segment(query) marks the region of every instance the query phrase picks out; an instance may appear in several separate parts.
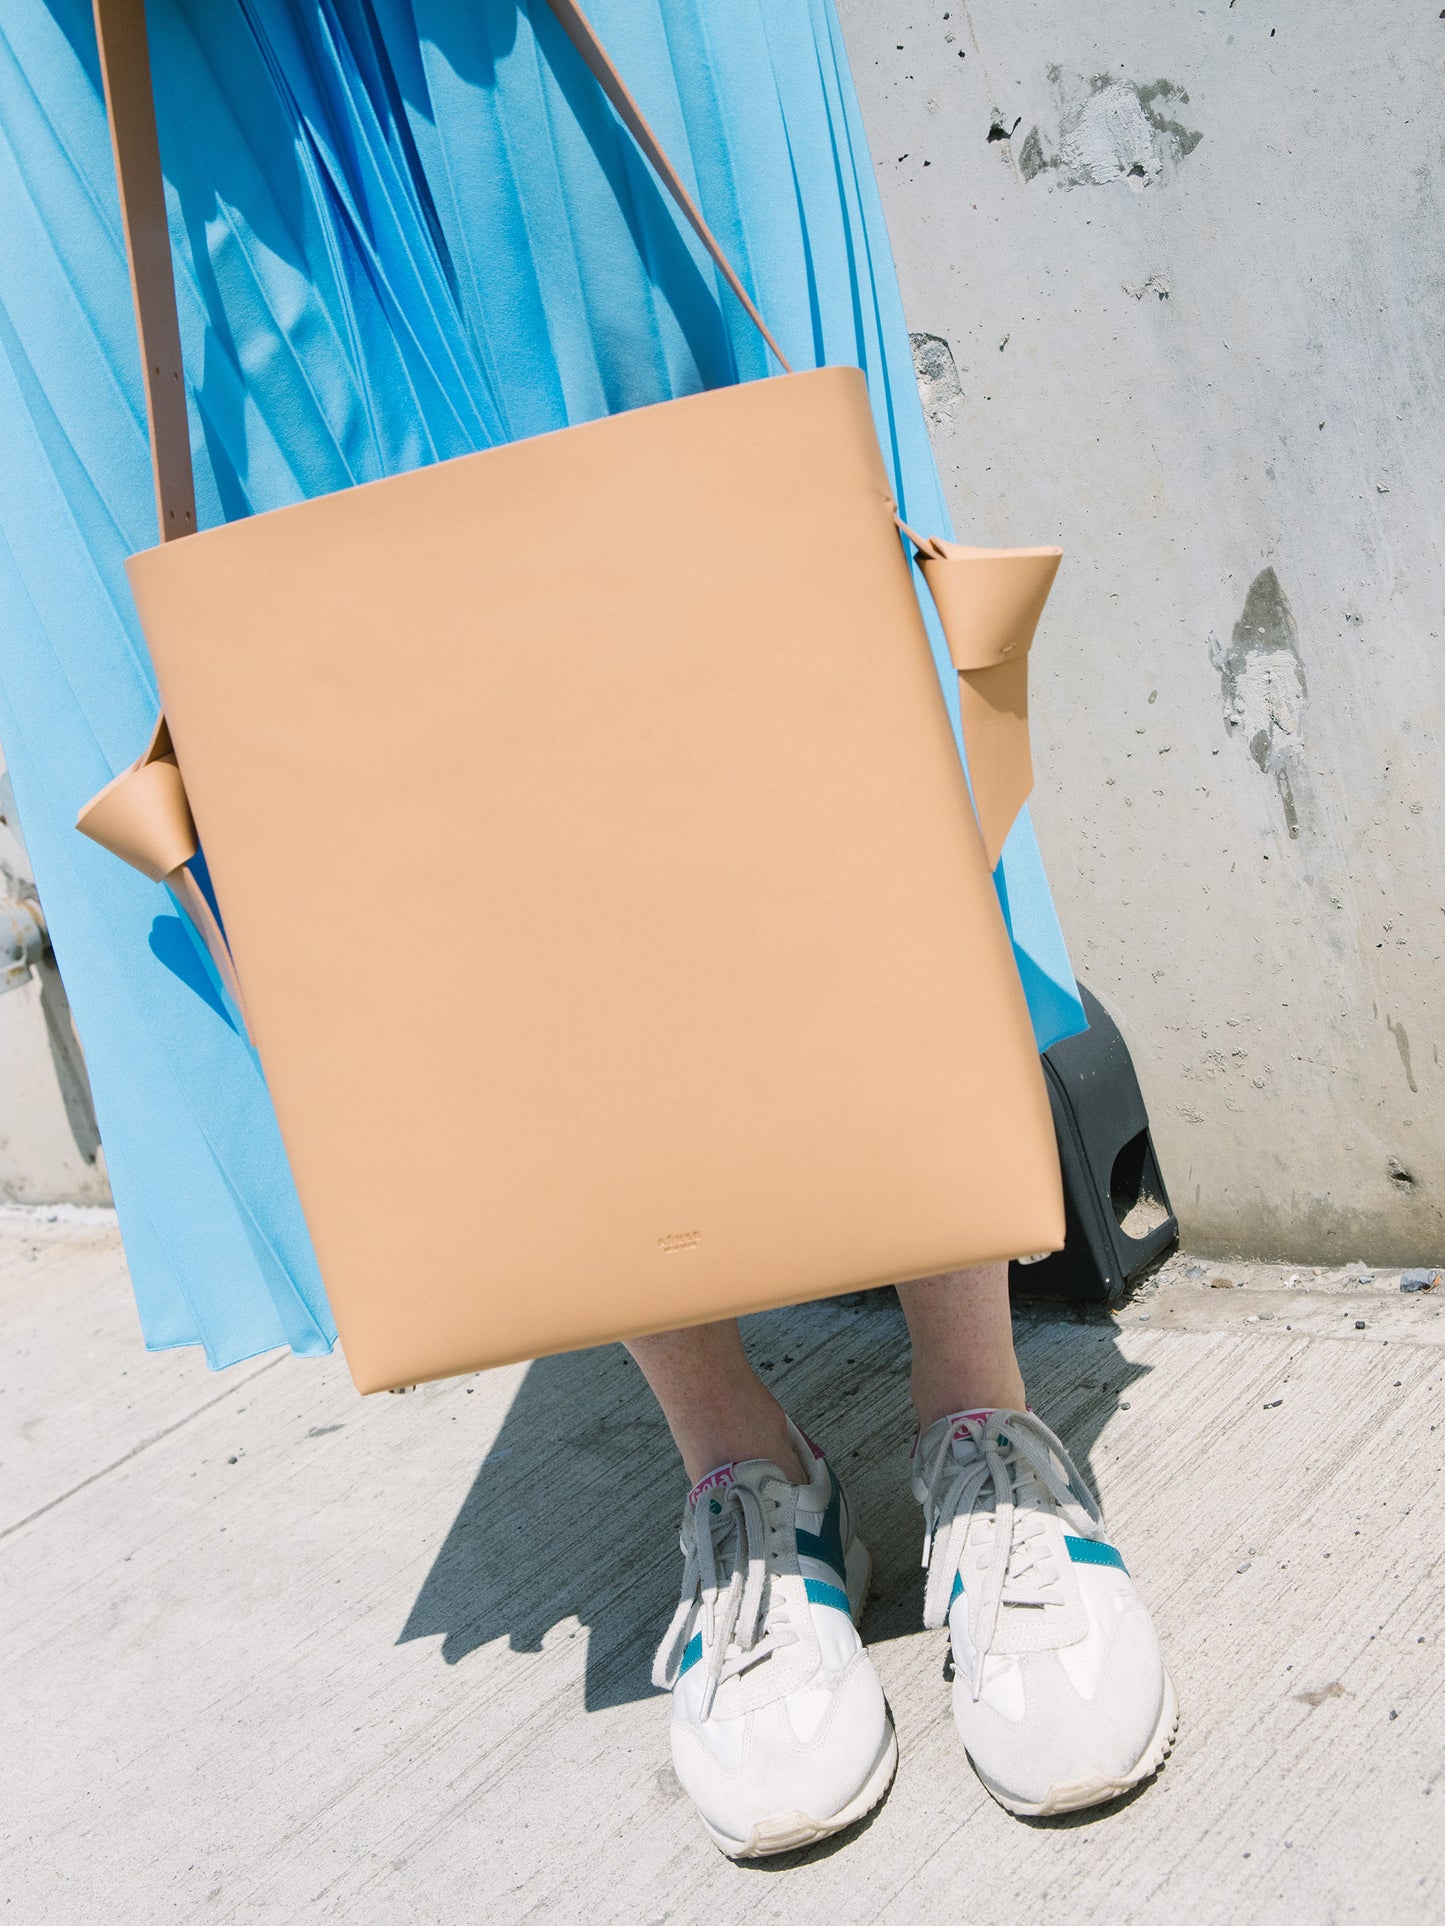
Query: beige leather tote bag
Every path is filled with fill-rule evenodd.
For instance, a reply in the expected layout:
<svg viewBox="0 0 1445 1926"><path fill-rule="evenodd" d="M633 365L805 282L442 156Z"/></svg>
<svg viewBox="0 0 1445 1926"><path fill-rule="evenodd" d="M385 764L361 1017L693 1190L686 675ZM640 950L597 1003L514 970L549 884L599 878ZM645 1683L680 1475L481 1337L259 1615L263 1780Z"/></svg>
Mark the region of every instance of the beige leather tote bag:
<svg viewBox="0 0 1445 1926"><path fill-rule="evenodd" d="M1025 657L1060 551L983 551L914 539L962 678L972 800L946 715L860 372L842 367L783 375L602 419L197 533L171 265L140 0L95 0L148 394L162 544L127 565L165 709L150 749L87 807L79 827L176 891L206 939L258 1050L353 1377L366 1391L1060 1246L1064 1220L1053 1132L1033 1032L989 871L1029 787ZM752 320L763 323L576 6L549 3ZM186 866L200 832L225 934ZM399 926L395 954L378 955L390 904Z"/></svg>

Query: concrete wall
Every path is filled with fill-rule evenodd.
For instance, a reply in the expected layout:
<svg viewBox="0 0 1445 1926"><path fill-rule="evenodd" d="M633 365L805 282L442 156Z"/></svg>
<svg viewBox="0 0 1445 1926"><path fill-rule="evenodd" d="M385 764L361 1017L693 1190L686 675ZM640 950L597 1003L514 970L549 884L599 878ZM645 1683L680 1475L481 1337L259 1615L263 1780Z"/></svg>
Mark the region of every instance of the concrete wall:
<svg viewBox="0 0 1445 1926"><path fill-rule="evenodd" d="M0 995L0 1203L108 1204L110 1196L85 1068L64 989L52 957L46 952L19 987ZM0 759L0 899L35 902L35 890L9 783Z"/></svg>
<svg viewBox="0 0 1445 1926"><path fill-rule="evenodd" d="M1139 1065L1175 1207L1196 1247L1316 1260L1427 1261L1445 1256L1445 972L1442 508L1445 504L1445 18L1422 0L971 0L840 0L935 435L961 536L993 544L1062 541L1067 557L1036 650L1037 824L1078 969L1118 1012Z"/></svg>
<svg viewBox="0 0 1445 1926"><path fill-rule="evenodd" d="M1040 832L1078 968L1120 1015L1139 1064L1175 1203L1196 1246L1299 1259L1439 1260L1444 1254L1442 711L1445 293L1445 20L1421 0L981 1L841 0L936 437L961 533L993 543L1062 539L1069 553L1035 658ZM95 1201L105 1183L54 974L0 1000L0 1196Z"/></svg>

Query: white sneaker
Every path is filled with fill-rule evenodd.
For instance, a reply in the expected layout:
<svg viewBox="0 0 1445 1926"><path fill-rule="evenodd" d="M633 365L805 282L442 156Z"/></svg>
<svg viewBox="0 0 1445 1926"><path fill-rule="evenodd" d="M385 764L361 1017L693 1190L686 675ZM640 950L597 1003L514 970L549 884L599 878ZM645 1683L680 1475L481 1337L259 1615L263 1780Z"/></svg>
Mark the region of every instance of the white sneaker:
<svg viewBox="0 0 1445 1926"><path fill-rule="evenodd" d="M714 1842L733 1859L792 1850L835 1833L864 1816L882 1799L896 1770L897 1744L880 1683L854 1627L868 1590L870 1556L854 1532L843 1492L821 1455L791 1423L788 1434L810 1484L795 1487L777 1466L761 1459L730 1464L710 1474L690 1492L680 1530L684 1564L681 1600L654 1664L653 1684L672 1691L671 1743L675 1770Z"/></svg>
<svg viewBox="0 0 1445 1926"><path fill-rule="evenodd" d="M1112 1800L1153 1774L1168 1756L1177 1730L1179 1706L1152 1625L1117 1550L1105 1540L1101 1509L1058 1439L1033 1414L994 1409L956 1415L936 1421L914 1444L912 1487L925 1512L926 1627L949 1627L954 1666L953 1709L967 1754L988 1791L1011 1812L1032 1816L1067 1812Z"/></svg>

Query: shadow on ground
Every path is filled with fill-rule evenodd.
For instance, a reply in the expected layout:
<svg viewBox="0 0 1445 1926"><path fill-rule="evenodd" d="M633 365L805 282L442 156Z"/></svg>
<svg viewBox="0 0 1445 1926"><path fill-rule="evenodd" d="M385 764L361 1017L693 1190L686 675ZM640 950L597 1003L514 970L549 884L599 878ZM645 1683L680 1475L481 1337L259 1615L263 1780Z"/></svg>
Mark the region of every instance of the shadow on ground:
<svg viewBox="0 0 1445 1926"><path fill-rule="evenodd" d="M589 1632L584 1704L590 1711L647 1697L652 1650L675 1604L680 1476L667 1430L635 1366L619 1346L537 1361L531 1366L415 1600L398 1642L438 1636L448 1664L503 1636L517 1652L537 1652L551 1627L575 1617ZM863 1630L873 1643L917 1631L923 1598L918 1513L908 1490L907 1338L896 1297L888 1290L763 1314L744 1323L750 1354L791 1414L821 1443L844 1478L874 1559L874 1582ZM1105 1422L1143 1370L1120 1357L1113 1317L1090 1308L1025 1303L1017 1313L1018 1346L1033 1406L1055 1427L1085 1473Z"/></svg>

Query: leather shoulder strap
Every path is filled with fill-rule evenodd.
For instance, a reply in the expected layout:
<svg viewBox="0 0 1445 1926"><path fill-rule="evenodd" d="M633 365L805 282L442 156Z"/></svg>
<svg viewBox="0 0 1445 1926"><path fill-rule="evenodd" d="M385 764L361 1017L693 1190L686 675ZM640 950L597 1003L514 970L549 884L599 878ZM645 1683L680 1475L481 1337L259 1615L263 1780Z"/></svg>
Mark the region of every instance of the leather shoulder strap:
<svg viewBox="0 0 1445 1926"><path fill-rule="evenodd" d="M114 155L144 375L160 535L163 542L194 531L196 524L188 423L173 271L156 126L145 17L145 0L92 0ZM575 0L547 0L550 7L632 137L785 372L792 370L728 259Z"/></svg>
<svg viewBox="0 0 1445 1926"><path fill-rule="evenodd" d="M167 541L195 531L195 505L186 400L169 233L153 103L144 0L94 0L94 15L127 251L146 396L160 540Z"/></svg>
<svg viewBox="0 0 1445 1926"><path fill-rule="evenodd" d="M785 373L793 371L731 264L610 59L590 22L573 0L547 0L550 7L661 182L693 230Z"/></svg>

